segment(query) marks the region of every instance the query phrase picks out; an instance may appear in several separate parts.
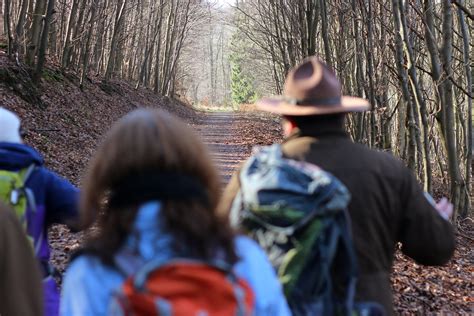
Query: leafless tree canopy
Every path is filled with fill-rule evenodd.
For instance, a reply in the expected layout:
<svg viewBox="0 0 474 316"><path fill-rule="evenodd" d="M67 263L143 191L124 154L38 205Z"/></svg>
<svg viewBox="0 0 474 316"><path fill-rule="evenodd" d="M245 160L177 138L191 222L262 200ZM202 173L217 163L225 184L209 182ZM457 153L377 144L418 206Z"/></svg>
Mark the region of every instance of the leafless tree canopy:
<svg viewBox="0 0 474 316"><path fill-rule="evenodd" d="M4 26L9 42L9 55L17 55L19 59L36 68L36 75L40 77L46 53L51 60L60 63L63 69L74 70L81 74L81 84L88 76L99 75L104 76L106 80L116 77L124 78L138 85L142 85L154 89L158 94L173 95L179 75L180 59L189 39L191 32L202 24L206 15L207 3L197 0L175 0L169 1L157 0L6 0L3 6Z"/></svg>

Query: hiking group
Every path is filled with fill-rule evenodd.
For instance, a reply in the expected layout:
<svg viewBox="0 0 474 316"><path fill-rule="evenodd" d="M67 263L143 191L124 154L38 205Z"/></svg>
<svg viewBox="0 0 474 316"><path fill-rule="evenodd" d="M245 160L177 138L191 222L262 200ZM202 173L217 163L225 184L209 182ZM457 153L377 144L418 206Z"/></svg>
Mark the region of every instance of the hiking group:
<svg viewBox="0 0 474 316"><path fill-rule="evenodd" d="M369 110L369 103L361 98L342 96L340 83L331 69L316 57L310 57L290 71L286 79L283 97L263 99L257 102L257 108L281 115L285 139L283 143L256 149L250 158L241 165L222 194L218 175L204 144L187 125L163 111L148 109L135 110L118 121L107 134L91 160L80 191L67 181L43 166L43 159L35 150L22 142L20 120L14 113L0 107L0 202L0 311L0 315L364 315L394 315L390 281L390 276L397 244L401 243L401 251L422 265L443 265L454 253L454 234L449 220L453 207L444 197L438 204L422 191L411 171L390 154L373 150L352 141L344 129L346 114ZM72 257L62 280L61 296L55 280L59 279L49 262L48 227L55 223L62 223L75 230L88 230L83 245Z"/></svg>

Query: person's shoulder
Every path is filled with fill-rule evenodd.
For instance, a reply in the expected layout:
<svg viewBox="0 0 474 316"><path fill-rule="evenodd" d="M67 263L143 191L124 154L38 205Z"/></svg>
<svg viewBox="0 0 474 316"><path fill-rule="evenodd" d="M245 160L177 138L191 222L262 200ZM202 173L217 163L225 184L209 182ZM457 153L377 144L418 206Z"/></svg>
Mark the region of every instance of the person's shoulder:
<svg viewBox="0 0 474 316"><path fill-rule="evenodd" d="M237 274L243 277L255 285L255 280L270 280L273 276L270 271L273 269L265 253L255 241L245 236L239 235L234 239L235 249L236 253L239 259L235 267Z"/></svg>
<svg viewBox="0 0 474 316"><path fill-rule="evenodd" d="M109 287L110 284L115 285L123 281L124 277L116 270L102 263L98 257L88 254L84 254L73 259L66 270L64 283L70 285L74 286L74 284L81 284L87 287L97 288L101 283L104 288Z"/></svg>
<svg viewBox="0 0 474 316"><path fill-rule="evenodd" d="M99 263L96 259L90 256L84 256L75 257L69 264L64 274L63 279L63 295L66 295L68 298L72 293L76 293L80 289L84 289L88 288L90 284L94 283L94 280L98 273Z"/></svg>
<svg viewBox="0 0 474 316"><path fill-rule="evenodd" d="M291 315L283 294L282 287L268 258L264 252L254 240L244 236L237 236L235 239L236 252L240 259L234 268L237 275L247 281L255 294L256 305L255 310L255 315Z"/></svg>
<svg viewBox="0 0 474 316"><path fill-rule="evenodd" d="M36 167L39 175L43 177L45 185L52 188L74 192L78 192L78 188L71 183L67 178L60 175L56 172L50 169L43 166ZM65 194L62 191L61 194ZM70 198L67 195L66 198Z"/></svg>
<svg viewBox="0 0 474 316"><path fill-rule="evenodd" d="M80 255L74 258L70 263L66 271L66 276L73 275L77 277L81 277L87 274L93 273L97 270L100 270L104 268L103 265L97 257L91 255L83 254L85 255Z"/></svg>
<svg viewBox="0 0 474 316"><path fill-rule="evenodd" d="M408 169L404 163L401 159L395 156L387 150L377 149L373 149L363 144L357 143L353 143L354 154L360 155L365 162L366 162L368 166L379 169L385 174L391 174L391 173L400 175L408 172Z"/></svg>
<svg viewBox="0 0 474 316"><path fill-rule="evenodd" d="M242 235L237 235L234 240L234 244L237 252L258 251L262 251L258 244L252 239L246 236Z"/></svg>
<svg viewBox="0 0 474 316"><path fill-rule="evenodd" d="M120 275L120 273L112 268L106 265L97 257L86 253L77 256L73 258L68 267L66 271L66 276L69 277L73 276L76 279L87 278L89 277L94 278L100 275L107 275L111 274L116 275Z"/></svg>
<svg viewBox="0 0 474 316"><path fill-rule="evenodd" d="M267 261L267 258L262 248L252 239L248 237L241 235L237 235L234 240L235 250L239 258L244 262L252 262Z"/></svg>
<svg viewBox="0 0 474 316"><path fill-rule="evenodd" d="M62 288L62 292L61 307L63 315L106 315L107 306L113 293L124 283L124 277L113 269L106 266L97 257L90 255L82 255L75 258L70 264L65 273Z"/></svg>

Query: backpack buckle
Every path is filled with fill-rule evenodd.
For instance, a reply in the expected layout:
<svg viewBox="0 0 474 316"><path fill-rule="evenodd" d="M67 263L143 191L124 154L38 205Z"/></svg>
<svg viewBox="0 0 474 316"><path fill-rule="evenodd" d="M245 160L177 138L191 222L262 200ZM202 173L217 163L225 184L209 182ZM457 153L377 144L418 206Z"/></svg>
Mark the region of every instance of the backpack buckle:
<svg viewBox="0 0 474 316"><path fill-rule="evenodd" d="M13 205L17 205L19 201L20 196L20 192L16 189L15 189L11 191L10 198L10 203Z"/></svg>

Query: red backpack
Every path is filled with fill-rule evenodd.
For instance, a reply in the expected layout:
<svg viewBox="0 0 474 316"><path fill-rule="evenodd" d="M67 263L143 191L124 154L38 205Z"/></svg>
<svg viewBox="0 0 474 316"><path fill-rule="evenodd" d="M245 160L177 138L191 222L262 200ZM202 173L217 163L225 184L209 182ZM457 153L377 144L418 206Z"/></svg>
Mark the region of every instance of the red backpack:
<svg viewBox="0 0 474 316"><path fill-rule="evenodd" d="M111 314L129 316L151 316L155 315L164 316L219 316L230 315L249 316L253 314L254 306L254 293L246 281L238 277L233 273L231 268L226 265L189 260L175 260L164 264L160 262L151 262L147 264L131 277L127 278L119 292L115 297Z"/></svg>

